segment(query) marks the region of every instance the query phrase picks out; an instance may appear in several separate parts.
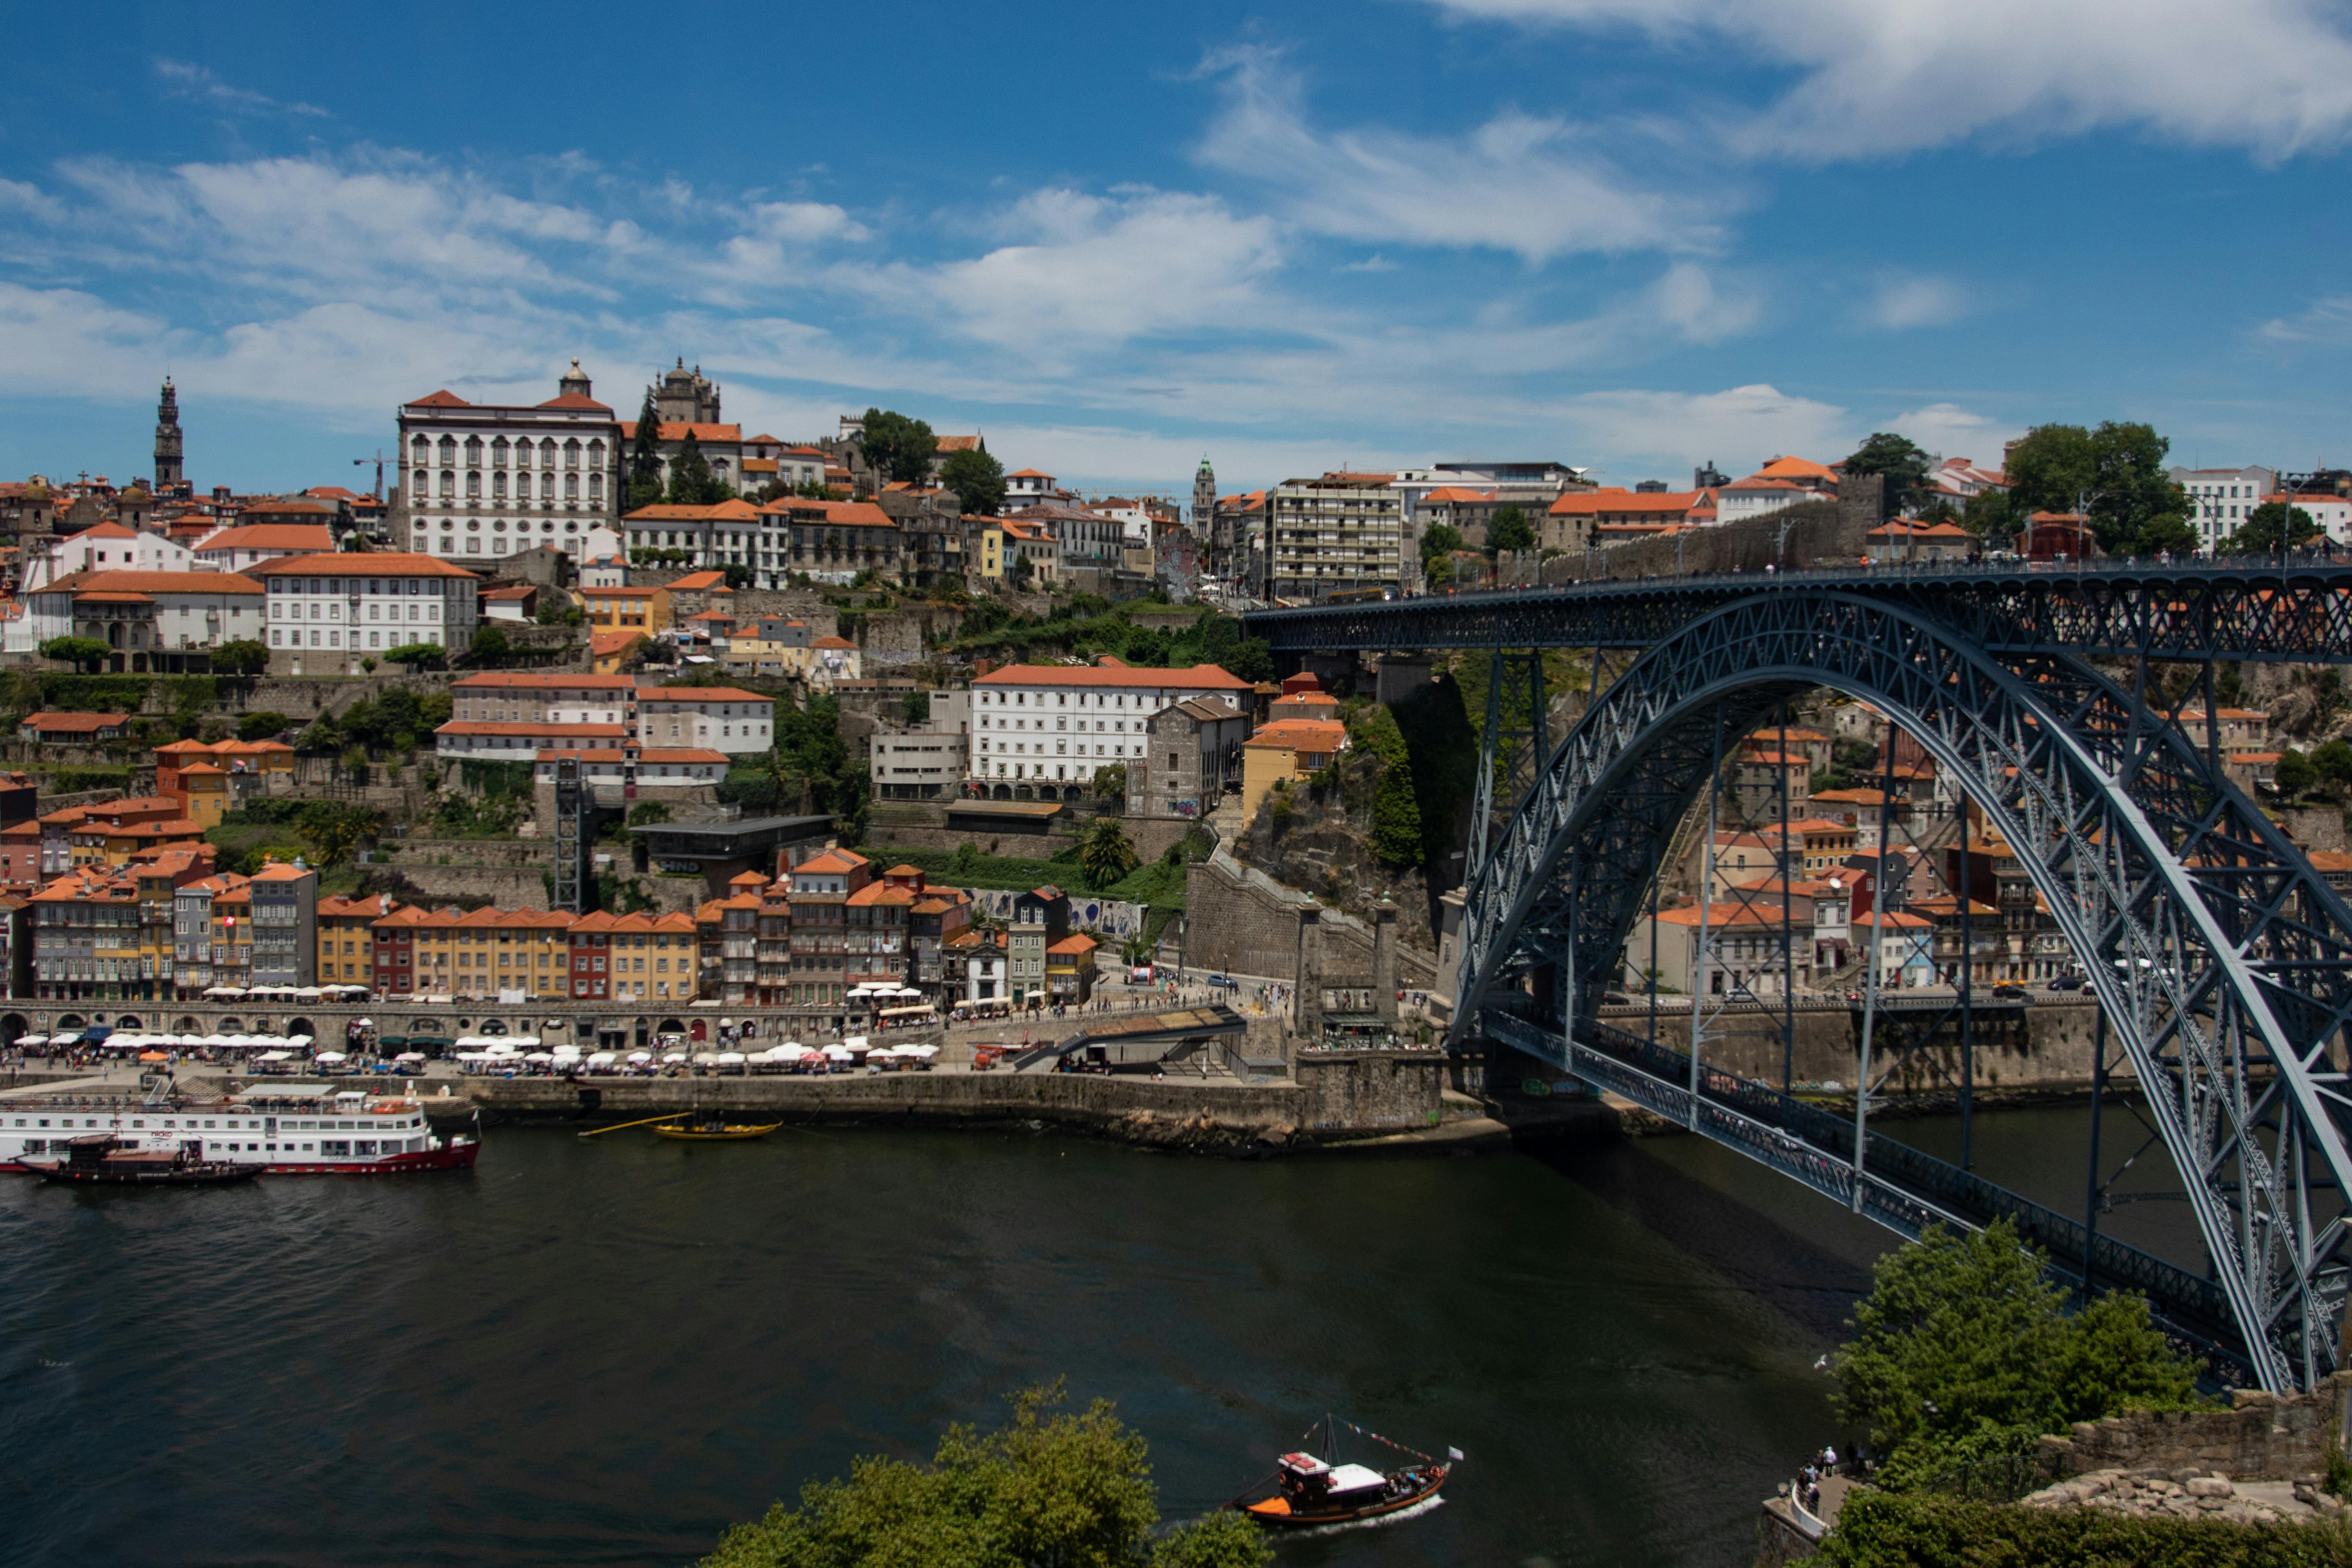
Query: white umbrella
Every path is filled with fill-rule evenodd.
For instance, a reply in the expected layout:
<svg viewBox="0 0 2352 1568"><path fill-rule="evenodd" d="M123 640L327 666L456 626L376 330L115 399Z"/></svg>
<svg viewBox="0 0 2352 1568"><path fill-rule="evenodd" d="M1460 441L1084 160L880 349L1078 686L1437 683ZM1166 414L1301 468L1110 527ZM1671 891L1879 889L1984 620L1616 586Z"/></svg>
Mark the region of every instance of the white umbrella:
<svg viewBox="0 0 2352 1568"><path fill-rule="evenodd" d="M587 1059L590 1066L609 1066L619 1059L617 1052L601 1051L590 1055Z"/></svg>
<svg viewBox="0 0 2352 1568"><path fill-rule="evenodd" d="M681 1064L688 1061L686 1053L674 1051L665 1054L661 1059L666 1064Z"/></svg>
<svg viewBox="0 0 2352 1568"><path fill-rule="evenodd" d="M261 1055L258 1059L264 1062L270 1062L292 1059L293 1053L286 1051L269 1051Z"/></svg>
<svg viewBox="0 0 2352 1568"><path fill-rule="evenodd" d="M313 986L292 988L291 994L302 999L317 999L321 995L320 988ZM289 988L282 987L278 988L281 994L286 993Z"/></svg>
<svg viewBox="0 0 2352 1568"><path fill-rule="evenodd" d="M308 1034L298 1034L288 1037L289 1044L295 1046L305 1046L313 1043L313 1037Z"/></svg>
<svg viewBox="0 0 2352 1568"><path fill-rule="evenodd" d="M225 1035L215 1034L205 1037L202 1043L208 1047L226 1047L230 1043L230 1037Z"/></svg>
<svg viewBox="0 0 2352 1568"><path fill-rule="evenodd" d="M903 1056L911 1056L928 1059L938 1053L939 1047L935 1045L924 1044L920 1045L905 1045L895 1047L897 1054Z"/></svg>
<svg viewBox="0 0 2352 1568"><path fill-rule="evenodd" d="M373 1018L362 1018L357 1021L362 1027L372 1027L375 1026Z"/></svg>
<svg viewBox="0 0 2352 1568"><path fill-rule="evenodd" d="M646 1051L635 1051L628 1054L626 1060L632 1064L643 1064L651 1062L653 1058L652 1053Z"/></svg>
<svg viewBox="0 0 2352 1568"><path fill-rule="evenodd" d="M551 1063L554 1058L551 1053L541 1052L528 1053L524 1058L526 1061L536 1063Z"/></svg>
<svg viewBox="0 0 2352 1568"><path fill-rule="evenodd" d="M720 1065L742 1065L746 1059L745 1053L730 1051L718 1054L716 1060Z"/></svg>
<svg viewBox="0 0 2352 1568"><path fill-rule="evenodd" d="M848 1037L841 1042L842 1048L851 1052L861 1052L870 1048L870 1042L867 1037Z"/></svg>
<svg viewBox="0 0 2352 1568"><path fill-rule="evenodd" d="M399 1054L394 1059L399 1063L420 1062L427 1059L425 1053L412 1051Z"/></svg>
<svg viewBox="0 0 2352 1568"><path fill-rule="evenodd" d="M344 1053L331 1051L318 1053L314 1059L321 1063L341 1062L348 1059Z"/></svg>
<svg viewBox="0 0 2352 1568"><path fill-rule="evenodd" d="M838 1046L828 1046L824 1054L829 1060L839 1061L851 1061L856 1058L849 1050Z"/></svg>

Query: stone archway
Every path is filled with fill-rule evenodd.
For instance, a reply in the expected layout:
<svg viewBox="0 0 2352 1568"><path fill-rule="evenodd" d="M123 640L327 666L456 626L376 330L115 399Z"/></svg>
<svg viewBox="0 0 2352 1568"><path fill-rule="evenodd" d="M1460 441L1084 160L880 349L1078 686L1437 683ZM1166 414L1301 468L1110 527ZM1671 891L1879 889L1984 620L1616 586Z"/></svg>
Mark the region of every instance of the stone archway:
<svg viewBox="0 0 2352 1568"><path fill-rule="evenodd" d="M202 1026L194 1016L181 1016L174 1024L172 1032L182 1034L200 1034L204 1032Z"/></svg>
<svg viewBox="0 0 2352 1568"><path fill-rule="evenodd" d="M310 1020L306 1017L297 1017L289 1019L282 1033L289 1037L300 1035L317 1036L317 1029Z"/></svg>
<svg viewBox="0 0 2352 1568"><path fill-rule="evenodd" d="M12 1044L30 1031L28 1022L25 1015L15 1013L0 1015L0 1043Z"/></svg>
<svg viewBox="0 0 2352 1568"><path fill-rule="evenodd" d="M119 1015L114 1025L117 1029L124 1031L135 1031L142 1029L144 1026L139 1016L131 1014Z"/></svg>

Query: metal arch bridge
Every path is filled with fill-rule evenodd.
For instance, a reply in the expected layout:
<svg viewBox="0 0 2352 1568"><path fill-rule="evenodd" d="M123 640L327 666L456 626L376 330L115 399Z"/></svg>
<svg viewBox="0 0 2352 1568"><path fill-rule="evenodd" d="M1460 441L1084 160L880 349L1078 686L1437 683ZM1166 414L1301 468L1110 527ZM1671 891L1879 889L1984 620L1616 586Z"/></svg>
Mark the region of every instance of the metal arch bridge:
<svg viewBox="0 0 2352 1568"><path fill-rule="evenodd" d="M1532 785L1491 842L1482 821L1465 901L1454 1045L1480 1033L1625 1095L1912 1237L1937 1221L1975 1226L2006 1215L2084 1287L2138 1289L2168 1328L2202 1346L2220 1375L2279 1392L2313 1385L2336 1368L2352 1260L2352 1103L2346 1082L2352 1008L2352 909L2220 769L2214 722L2200 747L2146 700L2148 659L2200 660L2210 714L2214 660L2352 663L2352 563L2299 558L2231 566L2130 564L2073 570L1831 571L1642 581L1254 613L1245 628L1280 652L1474 648L1642 648L1555 750L1542 744ZM1870 1024L1852 1121L1668 1047L1601 1024L1596 1008L1675 829L1718 773L1727 749L1801 693L1826 687L1870 702L1920 742L2014 851L2078 957L2181 1180L2209 1257L2202 1277L2116 1241L2079 1222L1868 1131ZM2128 660L2128 687L2092 660Z"/></svg>

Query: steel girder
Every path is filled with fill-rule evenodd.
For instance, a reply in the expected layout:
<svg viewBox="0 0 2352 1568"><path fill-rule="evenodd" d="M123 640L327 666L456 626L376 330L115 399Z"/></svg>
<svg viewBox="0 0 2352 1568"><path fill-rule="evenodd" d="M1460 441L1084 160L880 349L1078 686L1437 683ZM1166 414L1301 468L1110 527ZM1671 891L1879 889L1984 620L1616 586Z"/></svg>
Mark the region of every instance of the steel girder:
<svg viewBox="0 0 2352 1568"><path fill-rule="evenodd" d="M1651 649L1607 690L1558 750L1471 887L1465 910L1456 1037L1474 1027L1487 993L1573 955L1577 1013L1589 1018L1642 903L1654 851L1708 781L1716 726L1729 739L1757 729L1782 698L1827 686L1875 703L1929 749L2013 848L2078 956L2149 1098L2253 1371L2268 1389L2309 1386L2333 1368L2347 1269L2344 1192L2352 1169L2343 1042L2352 1014L2352 913L2293 847L2180 736L2077 660L2044 652L2000 662L1958 630L1903 605L1834 591L1761 594L1719 609Z"/></svg>
<svg viewBox="0 0 2352 1568"><path fill-rule="evenodd" d="M1379 648L1648 647L1729 604L1758 595L1851 594L1916 609L1967 633L1979 648L2005 654L2061 651L2083 657L2352 663L2352 562L2316 560L2273 563L2257 560L2253 564L2106 565L2077 574L2047 569L1990 570L1949 566L1640 580L1249 613L1244 630L1286 651Z"/></svg>

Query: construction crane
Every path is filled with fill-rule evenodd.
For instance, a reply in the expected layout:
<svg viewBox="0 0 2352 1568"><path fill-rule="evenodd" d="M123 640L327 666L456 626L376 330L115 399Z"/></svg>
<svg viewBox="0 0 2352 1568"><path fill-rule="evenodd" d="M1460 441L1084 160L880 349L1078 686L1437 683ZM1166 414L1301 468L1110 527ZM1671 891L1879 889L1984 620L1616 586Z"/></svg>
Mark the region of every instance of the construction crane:
<svg viewBox="0 0 2352 1568"><path fill-rule="evenodd" d="M375 501L382 502L384 499L383 473L386 462L390 460L379 448L373 457L352 459L354 466L365 466L372 462L376 471L373 495Z"/></svg>

